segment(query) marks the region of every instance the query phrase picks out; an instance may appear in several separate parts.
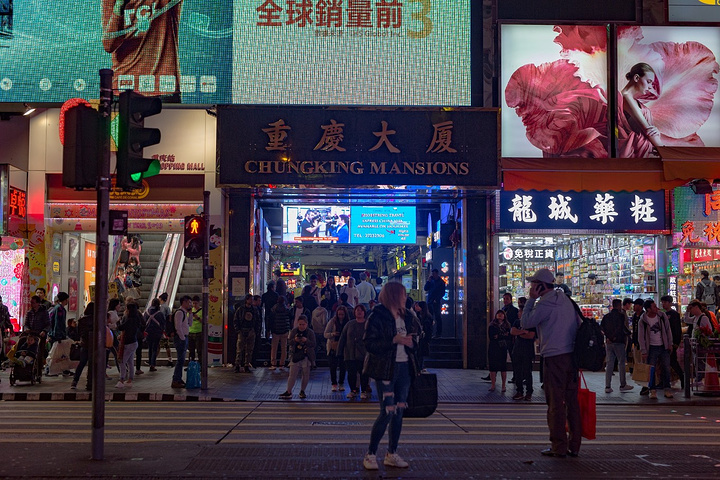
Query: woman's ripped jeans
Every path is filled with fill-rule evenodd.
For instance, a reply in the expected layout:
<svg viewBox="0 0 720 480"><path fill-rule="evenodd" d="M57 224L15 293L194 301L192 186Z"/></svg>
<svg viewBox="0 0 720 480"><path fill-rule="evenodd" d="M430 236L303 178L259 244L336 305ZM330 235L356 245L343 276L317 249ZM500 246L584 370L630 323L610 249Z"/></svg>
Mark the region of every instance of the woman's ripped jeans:
<svg viewBox="0 0 720 480"><path fill-rule="evenodd" d="M380 413L374 423L371 433L370 443L368 452L375 455L380 442L389 424L388 453L396 452L402 428L403 411L407 406L407 399L411 381L410 376L408 362L398 362L395 367L393 379L388 381L376 380L377 392L380 402Z"/></svg>

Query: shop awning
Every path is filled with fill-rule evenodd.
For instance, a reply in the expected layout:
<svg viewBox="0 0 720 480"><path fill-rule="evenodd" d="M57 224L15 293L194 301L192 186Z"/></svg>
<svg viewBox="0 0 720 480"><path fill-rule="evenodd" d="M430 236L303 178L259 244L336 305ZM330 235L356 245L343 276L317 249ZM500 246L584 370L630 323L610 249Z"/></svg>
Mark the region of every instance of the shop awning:
<svg viewBox="0 0 720 480"><path fill-rule="evenodd" d="M658 151L662 159L662 166L664 174L664 179L669 181L678 180L683 180L686 182L695 179L703 178L711 181L714 179L720 179L720 148L714 147L658 147Z"/></svg>
<svg viewBox="0 0 720 480"><path fill-rule="evenodd" d="M501 165L503 176L503 190L558 190L591 191L611 189L615 191L646 191L672 188L685 184L687 180L666 179L662 160L658 158L608 159L569 158L501 158Z"/></svg>

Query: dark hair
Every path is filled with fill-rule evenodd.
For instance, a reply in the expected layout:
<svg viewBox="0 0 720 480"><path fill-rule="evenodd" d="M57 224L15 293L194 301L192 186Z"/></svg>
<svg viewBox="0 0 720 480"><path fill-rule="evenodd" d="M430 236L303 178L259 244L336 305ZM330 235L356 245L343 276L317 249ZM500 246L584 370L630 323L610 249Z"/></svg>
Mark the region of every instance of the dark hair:
<svg viewBox="0 0 720 480"><path fill-rule="evenodd" d="M512 294L509 292L504 292L506 293L503 293L502 297L503 295L503 297L508 296L512 299Z"/></svg>
<svg viewBox="0 0 720 480"><path fill-rule="evenodd" d="M327 299L323 299L320 304L320 306L326 309L328 309L330 306L330 301Z"/></svg>
<svg viewBox="0 0 720 480"><path fill-rule="evenodd" d="M414 301L410 296L407 296L406 298L405 307L407 310L411 309L415 302Z"/></svg>
<svg viewBox="0 0 720 480"><path fill-rule="evenodd" d="M339 297L342 302L346 302L348 298L348 297L347 293L343 292L344 293L341 293Z"/></svg>
<svg viewBox="0 0 720 480"><path fill-rule="evenodd" d="M284 306L286 302L286 297L284 296L279 296L277 300L277 304L280 304Z"/></svg>
<svg viewBox="0 0 720 480"><path fill-rule="evenodd" d="M125 316L128 317L136 317L140 315L139 312L139 308L137 304L135 303L128 303L126 306L126 311Z"/></svg>
<svg viewBox="0 0 720 480"><path fill-rule="evenodd" d="M181 304L186 301L189 300L191 300L191 297L188 295L184 295L179 299L179 303Z"/></svg>
<svg viewBox="0 0 720 480"><path fill-rule="evenodd" d="M303 295L310 295L312 288L312 286L310 285L306 285L303 287L302 294Z"/></svg>
<svg viewBox="0 0 720 480"><path fill-rule="evenodd" d="M424 317L431 317L431 315L429 311L428 306L426 301L420 301L416 303L420 309L420 314Z"/></svg>
<svg viewBox="0 0 720 480"><path fill-rule="evenodd" d="M431 273L439 273L439 270L435 268L431 270Z"/></svg>
<svg viewBox="0 0 720 480"><path fill-rule="evenodd" d="M93 316L95 312L95 303L91 301L87 305L84 310L83 315L86 316Z"/></svg>
<svg viewBox="0 0 720 480"><path fill-rule="evenodd" d="M649 310L654 303L655 305L655 301L651 299L648 299L644 301L643 307L646 311Z"/></svg>
<svg viewBox="0 0 720 480"><path fill-rule="evenodd" d="M304 301L302 297L300 296L294 298L294 301L298 301L303 304L304 304Z"/></svg>
<svg viewBox="0 0 720 480"><path fill-rule="evenodd" d="M35 289L35 292L42 291L45 295L46 293L46 289L42 287L39 287Z"/></svg>
<svg viewBox="0 0 720 480"><path fill-rule="evenodd" d="M665 295L661 297L660 301L663 302L673 302L673 297L669 295Z"/></svg>
<svg viewBox="0 0 720 480"><path fill-rule="evenodd" d="M196 295L195 294L192 298L192 301L199 301L201 300L200 296Z"/></svg>
<svg viewBox="0 0 720 480"><path fill-rule="evenodd" d="M633 305L645 306L644 305L644 300L642 298L638 298L633 301Z"/></svg>
<svg viewBox="0 0 720 480"><path fill-rule="evenodd" d="M622 306L622 300L617 298L615 299L613 299L612 304L613 309L621 308Z"/></svg>
<svg viewBox="0 0 720 480"><path fill-rule="evenodd" d="M169 296L167 292L160 294L158 298L162 300L163 302L167 302Z"/></svg>
<svg viewBox="0 0 720 480"><path fill-rule="evenodd" d="M625 76L627 80L630 80L636 75L643 77L649 72L655 73L653 68L649 64L641 62L636 64L632 66L630 70Z"/></svg>
<svg viewBox="0 0 720 480"><path fill-rule="evenodd" d="M317 281L318 279L317 275L313 274L309 277L309 279L310 281L315 280Z"/></svg>
<svg viewBox="0 0 720 480"><path fill-rule="evenodd" d="M112 310L116 309L119 304L121 303L119 299L117 298L113 298L112 300L111 298L108 304L108 310Z"/></svg>
<svg viewBox="0 0 720 480"><path fill-rule="evenodd" d="M346 320L350 319L349 314L347 308L343 305L339 305L336 311L334 318L338 318L337 317L338 312L343 311L345 315L344 318Z"/></svg>
<svg viewBox="0 0 720 480"><path fill-rule="evenodd" d="M375 279L376 285L381 285L383 283L383 279L379 277Z"/></svg>
<svg viewBox="0 0 720 480"><path fill-rule="evenodd" d="M297 320L298 322L304 320L306 322L308 322L308 320L306 316L304 315L300 315Z"/></svg>
<svg viewBox="0 0 720 480"><path fill-rule="evenodd" d="M160 306L160 300L157 298L156 298L152 300L151 305L152 307L159 308Z"/></svg>
<svg viewBox="0 0 720 480"><path fill-rule="evenodd" d="M39 296L35 295L34 294L31 298L31 301L35 301L37 303L41 303L41 300Z"/></svg>
<svg viewBox="0 0 720 480"><path fill-rule="evenodd" d="M527 302L527 298L523 296L524 297L518 297L517 302L518 304L518 308L524 308Z"/></svg>
<svg viewBox="0 0 720 480"><path fill-rule="evenodd" d="M709 272L706 270L701 270L700 273L703 278L705 278L709 277Z"/></svg>
<svg viewBox="0 0 720 480"><path fill-rule="evenodd" d="M345 224L349 224L349 216L344 214L339 215L339 218L342 219Z"/></svg>
<svg viewBox="0 0 720 480"><path fill-rule="evenodd" d="M622 304L623 306L634 303L633 302L633 300L631 298L627 297L622 300Z"/></svg>
<svg viewBox="0 0 720 480"><path fill-rule="evenodd" d="M367 317L367 309L363 304L359 304L354 307L353 311L354 313L357 309L361 309L363 312L365 317L366 315Z"/></svg>

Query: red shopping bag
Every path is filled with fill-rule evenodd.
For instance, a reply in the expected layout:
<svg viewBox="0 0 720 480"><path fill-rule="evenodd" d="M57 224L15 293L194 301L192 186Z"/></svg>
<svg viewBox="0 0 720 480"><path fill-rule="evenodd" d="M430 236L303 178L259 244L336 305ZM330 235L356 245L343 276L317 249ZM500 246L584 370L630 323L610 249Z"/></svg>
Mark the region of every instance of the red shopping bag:
<svg viewBox="0 0 720 480"><path fill-rule="evenodd" d="M582 371L580 371L580 378L582 382L579 386L578 391L578 400L580 409L582 432L582 437L591 440L596 439L596 393L589 390ZM582 388L582 383L584 383L584 388Z"/></svg>

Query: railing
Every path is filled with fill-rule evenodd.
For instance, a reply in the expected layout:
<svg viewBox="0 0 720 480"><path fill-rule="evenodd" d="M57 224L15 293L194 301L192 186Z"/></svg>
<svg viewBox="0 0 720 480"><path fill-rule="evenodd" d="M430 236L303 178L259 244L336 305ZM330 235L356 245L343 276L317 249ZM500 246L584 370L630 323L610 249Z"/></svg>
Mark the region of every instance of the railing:
<svg viewBox="0 0 720 480"><path fill-rule="evenodd" d="M184 257L182 247L182 234L168 234L164 243L160 258L157 272L154 278L152 286L149 293L146 308L150 306L152 299L156 298L162 293L167 292L169 296L167 304L169 306L173 305L184 262Z"/></svg>

